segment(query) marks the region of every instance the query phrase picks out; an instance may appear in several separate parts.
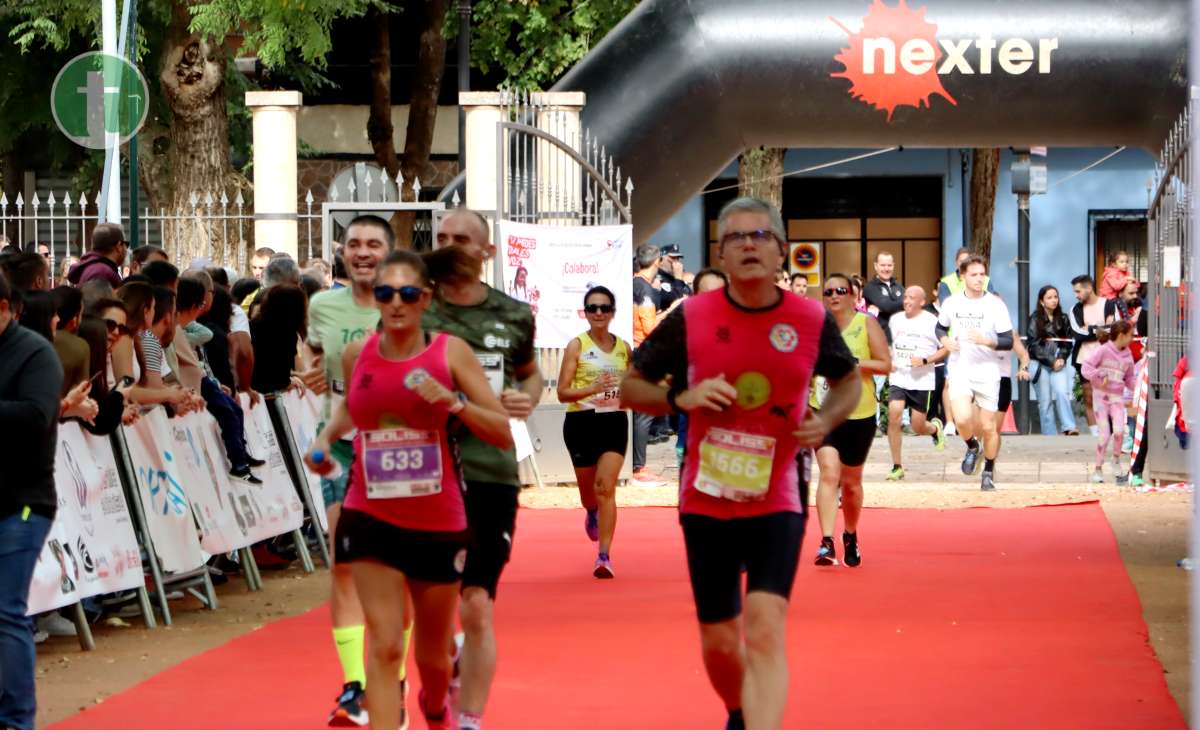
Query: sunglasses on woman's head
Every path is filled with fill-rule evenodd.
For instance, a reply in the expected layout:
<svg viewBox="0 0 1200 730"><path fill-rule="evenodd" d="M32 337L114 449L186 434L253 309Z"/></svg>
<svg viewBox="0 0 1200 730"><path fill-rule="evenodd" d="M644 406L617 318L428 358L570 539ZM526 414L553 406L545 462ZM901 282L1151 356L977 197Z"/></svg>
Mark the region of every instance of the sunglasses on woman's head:
<svg viewBox="0 0 1200 730"><path fill-rule="evenodd" d="M610 304L589 304L584 307L585 311L590 314L600 313L607 314L614 312L614 306Z"/></svg>
<svg viewBox="0 0 1200 730"><path fill-rule="evenodd" d="M833 294L842 295L846 295L849 293L849 289L846 287L838 287L834 288L828 288L823 290L823 296L828 297L835 295Z"/></svg>
<svg viewBox="0 0 1200 730"><path fill-rule="evenodd" d="M421 287L410 285L395 287L385 285L374 286L374 295L376 300L380 303L387 304L392 302L398 293L403 303L412 304L419 301L424 291Z"/></svg>

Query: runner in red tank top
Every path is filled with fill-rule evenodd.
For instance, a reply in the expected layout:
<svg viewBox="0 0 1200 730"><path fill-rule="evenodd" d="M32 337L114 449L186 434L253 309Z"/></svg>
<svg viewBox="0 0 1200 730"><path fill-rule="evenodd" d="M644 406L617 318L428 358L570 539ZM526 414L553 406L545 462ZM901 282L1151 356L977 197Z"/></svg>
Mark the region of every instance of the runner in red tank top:
<svg viewBox="0 0 1200 730"><path fill-rule="evenodd" d="M682 479L680 518L701 633L702 652L709 679L728 709L727 730L780 728L786 703L787 675L784 635L788 602L797 566L807 512L806 487L796 461L799 449L816 447L852 410L860 397L861 377L836 324L818 303L780 290L773 280L783 262L786 237L779 211L761 199L740 198L724 206L718 221L721 263L729 278L728 288L690 298L655 329L634 355L634 366L622 386L622 405L653 415L684 410L689 418ZM820 415L807 411L808 382L814 373L825 377L831 386ZM741 569L747 573L745 635L771 639L746 643L741 629ZM670 388L660 384L670 376Z"/></svg>
<svg viewBox="0 0 1200 730"><path fill-rule="evenodd" d="M330 471L329 445L356 428L355 455L347 494L335 537L336 561L350 564L370 633L367 683L370 690L370 719L373 727L400 727L402 697L397 683L404 627L403 610L406 585L423 620L416 625L415 653L422 686L420 705L431 729L453 727L448 700L451 662L443 648L451 641L466 544L466 519L459 468L450 440L452 416L485 441L509 448L512 442L506 414L469 347L460 339L446 335L429 336L421 327L421 317L431 298L424 261L411 251L392 252L380 267L374 293L381 311L381 333L347 347L343 354L344 372L349 373L346 398L316 440L305 460L315 473Z"/></svg>

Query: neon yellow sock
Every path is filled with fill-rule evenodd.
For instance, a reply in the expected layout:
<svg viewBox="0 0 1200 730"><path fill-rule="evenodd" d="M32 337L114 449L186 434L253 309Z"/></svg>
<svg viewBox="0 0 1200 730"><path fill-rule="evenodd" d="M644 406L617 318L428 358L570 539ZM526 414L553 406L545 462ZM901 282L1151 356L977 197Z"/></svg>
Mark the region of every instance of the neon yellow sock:
<svg viewBox="0 0 1200 730"><path fill-rule="evenodd" d="M405 681L407 674L407 660L411 643L411 636L413 629L413 623L405 627L403 634L402 649L402 654L399 672L399 681Z"/></svg>
<svg viewBox="0 0 1200 730"><path fill-rule="evenodd" d="M333 635L340 663L343 670L345 683L358 682L365 688L366 684L366 673L364 655L364 647L365 627L362 625L333 628Z"/></svg>

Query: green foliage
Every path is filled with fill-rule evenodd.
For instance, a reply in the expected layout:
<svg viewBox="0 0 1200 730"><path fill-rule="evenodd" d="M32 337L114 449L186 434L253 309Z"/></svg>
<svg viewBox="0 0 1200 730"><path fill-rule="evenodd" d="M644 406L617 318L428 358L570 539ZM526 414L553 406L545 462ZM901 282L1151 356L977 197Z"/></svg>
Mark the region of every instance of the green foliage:
<svg viewBox="0 0 1200 730"><path fill-rule="evenodd" d="M638 0L476 0L473 6L471 55L472 65L487 73L498 67L506 75L506 86L535 91L549 87L587 53L623 18L636 6ZM456 29L457 14L451 11L447 29L452 35Z"/></svg>

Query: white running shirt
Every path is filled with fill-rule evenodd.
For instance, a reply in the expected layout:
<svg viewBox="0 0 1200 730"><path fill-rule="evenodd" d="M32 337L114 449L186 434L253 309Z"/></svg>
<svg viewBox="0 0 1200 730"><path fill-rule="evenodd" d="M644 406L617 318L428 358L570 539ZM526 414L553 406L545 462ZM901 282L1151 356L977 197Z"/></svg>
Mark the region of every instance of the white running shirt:
<svg viewBox="0 0 1200 730"><path fill-rule="evenodd" d="M896 369L889 376L890 383L905 390L924 391L933 391L936 386L935 365L912 367L910 364L913 357L928 358L941 348L936 335L937 316L927 311L921 310L915 317L909 318L905 312L898 312L889 319L889 326L892 336L892 360Z"/></svg>
<svg viewBox="0 0 1200 730"><path fill-rule="evenodd" d="M949 355L949 377L961 377L971 383L998 383L1000 376L1000 363L995 349L972 343L967 336L972 331L977 331L995 341L999 333L1011 332L1013 328L1009 313L1004 303L995 294L987 293L977 299L971 299L964 293L951 296L944 301L939 317L939 324L950 329L950 335L959 345L960 350Z"/></svg>

